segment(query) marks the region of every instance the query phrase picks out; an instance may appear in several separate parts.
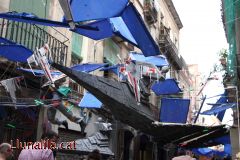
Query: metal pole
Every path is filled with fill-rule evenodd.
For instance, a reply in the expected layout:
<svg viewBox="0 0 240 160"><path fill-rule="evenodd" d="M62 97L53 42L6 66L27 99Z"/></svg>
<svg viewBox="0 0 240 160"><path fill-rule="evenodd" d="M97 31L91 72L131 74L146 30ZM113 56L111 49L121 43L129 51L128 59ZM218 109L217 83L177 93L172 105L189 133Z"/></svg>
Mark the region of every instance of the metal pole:
<svg viewBox="0 0 240 160"><path fill-rule="evenodd" d="M240 126L239 114L239 110L238 97L238 88L239 87L235 86L236 92L236 96L237 110L237 115L238 119L237 117L238 121L238 136L239 150L240 148L240 128L239 124Z"/></svg>
<svg viewBox="0 0 240 160"><path fill-rule="evenodd" d="M206 99L206 95L205 95L202 101L200 108L194 121L194 125L196 123L199 116L202 108Z"/></svg>

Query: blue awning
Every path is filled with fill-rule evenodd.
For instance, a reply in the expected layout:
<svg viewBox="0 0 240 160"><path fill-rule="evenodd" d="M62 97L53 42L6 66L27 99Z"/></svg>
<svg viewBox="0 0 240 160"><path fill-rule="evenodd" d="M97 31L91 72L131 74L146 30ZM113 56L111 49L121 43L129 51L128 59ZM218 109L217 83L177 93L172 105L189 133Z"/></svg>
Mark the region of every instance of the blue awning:
<svg viewBox="0 0 240 160"><path fill-rule="evenodd" d="M87 72L91 72L103 67L107 65L107 63L101 64L95 64L85 63L87 64L82 64L76 65L70 68L76 71Z"/></svg>
<svg viewBox="0 0 240 160"><path fill-rule="evenodd" d="M232 108L236 107L236 103L227 103L225 104L219 105L215 107L213 107L209 110L203 112L200 114L207 115L215 115L230 108Z"/></svg>
<svg viewBox="0 0 240 160"><path fill-rule="evenodd" d="M91 20L103 19L115 17L120 15L124 9L127 5L128 4L128 0L103 0L105 1L97 0L71 0L70 5L73 18L74 23L75 22L79 22Z"/></svg>
<svg viewBox="0 0 240 160"><path fill-rule="evenodd" d="M17 62L27 62L27 58L28 58L34 53L31 50L21 45L15 43L11 41L1 37L0 40L0 56L7 58L9 60Z"/></svg>
<svg viewBox="0 0 240 160"><path fill-rule="evenodd" d="M150 63L156 66L160 67L164 66L168 66L169 64L167 60L164 56L152 56L146 57L142 54L134 52L131 52L130 54L130 58L135 61L145 62Z"/></svg>
<svg viewBox="0 0 240 160"><path fill-rule="evenodd" d="M95 96L94 97L91 93L87 92L85 93L84 94L84 95L79 104L80 107L85 108L101 108L102 104L101 100L100 102Z"/></svg>
<svg viewBox="0 0 240 160"><path fill-rule="evenodd" d="M190 101L189 99L170 98L163 98L161 99L160 116L160 122L175 123L186 123L189 109Z"/></svg>
<svg viewBox="0 0 240 160"><path fill-rule="evenodd" d="M36 69L32 69L20 68L16 68L19 70L26 72L32 73L32 72L37 76L43 76L45 74L43 70ZM59 71L51 71L51 75L54 77L55 76L60 76L62 73Z"/></svg>
<svg viewBox="0 0 240 160"><path fill-rule="evenodd" d="M181 90L178 85L176 81L173 79L165 79L167 80L155 82L152 86L151 88L152 90L157 96L171 94L179 94L177 93L181 92Z"/></svg>

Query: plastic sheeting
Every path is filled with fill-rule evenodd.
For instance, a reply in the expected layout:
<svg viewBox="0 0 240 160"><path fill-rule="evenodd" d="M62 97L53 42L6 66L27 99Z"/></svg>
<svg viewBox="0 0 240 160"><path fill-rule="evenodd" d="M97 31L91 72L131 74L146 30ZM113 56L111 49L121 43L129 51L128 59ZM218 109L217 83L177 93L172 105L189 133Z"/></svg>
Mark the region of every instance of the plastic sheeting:
<svg viewBox="0 0 240 160"><path fill-rule="evenodd" d="M167 80L155 82L152 86L151 88L154 93L158 96L162 95L175 94L179 94L177 93L181 92L181 90L178 85L176 81L173 79L165 79Z"/></svg>
<svg viewBox="0 0 240 160"><path fill-rule="evenodd" d="M160 67L164 66L168 66L169 64L167 60L164 56L152 56L146 57L142 54L134 52L131 52L130 55L131 60L136 61L144 62L153 64L154 65Z"/></svg>
<svg viewBox="0 0 240 160"><path fill-rule="evenodd" d="M103 19L115 17L120 15L121 13L127 5L128 4L128 0L103 0L105 1L97 0L71 0L71 1L70 5L74 23L75 22L78 22L92 20Z"/></svg>
<svg viewBox="0 0 240 160"><path fill-rule="evenodd" d="M175 123L186 123L187 119L188 112L189 110L190 100L188 99L170 98L163 98L161 99L160 116L160 122Z"/></svg>
<svg viewBox="0 0 240 160"><path fill-rule="evenodd" d="M87 92L85 93L84 94L84 95L79 104L80 107L85 108L101 108L102 104L101 100L100 102L95 96L94 97L91 93Z"/></svg>
<svg viewBox="0 0 240 160"><path fill-rule="evenodd" d="M76 71L87 72L91 72L103 67L107 65L107 63L101 64L95 64L85 63L87 64L82 64L76 65L70 68Z"/></svg>

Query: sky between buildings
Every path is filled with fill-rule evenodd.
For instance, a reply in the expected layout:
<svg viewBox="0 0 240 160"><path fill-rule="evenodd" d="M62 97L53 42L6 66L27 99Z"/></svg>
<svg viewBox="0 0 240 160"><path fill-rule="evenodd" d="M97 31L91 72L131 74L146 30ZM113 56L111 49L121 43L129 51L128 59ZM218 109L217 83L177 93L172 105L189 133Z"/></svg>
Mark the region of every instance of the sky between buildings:
<svg viewBox="0 0 240 160"><path fill-rule="evenodd" d="M221 18L221 0L172 0L176 8L181 20L183 24L183 28L180 32L180 53L184 58L188 64L199 64L199 68L202 73L208 74L214 63L218 62L217 52L223 48L227 48L227 44Z"/></svg>
<svg viewBox="0 0 240 160"><path fill-rule="evenodd" d="M213 67L214 63L219 63L217 53L220 49L224 48L228 48L221 18L221 0L172 0L175 6L183 24L183 28L180 32L180 53L185 59L187 64L199 64L199 69L203 74L208 75L210 71ZM221 82L222 80L217 81L211 81L206 87L203 92L204 96L205 94L209 97L224 93L224 90ZM232 110L228 109L222 122L231 125L232 123ZM209 99L205 103L215 103L219 97L215 98ZM206 104L205 104L202 111L207 110L212 107ZM213 125L211 119L204 116L209 124L209 125ZM221 75L217 76L221 79Z"/></svg>

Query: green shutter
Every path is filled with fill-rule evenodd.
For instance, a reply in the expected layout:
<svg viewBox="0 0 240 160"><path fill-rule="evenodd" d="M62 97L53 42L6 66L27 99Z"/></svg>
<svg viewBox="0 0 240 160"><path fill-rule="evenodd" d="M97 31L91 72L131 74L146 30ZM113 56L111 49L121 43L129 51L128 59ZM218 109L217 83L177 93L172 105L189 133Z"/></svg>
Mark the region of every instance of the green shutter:
<svg viewBox="0 0 240 160"><path fill-rule="evenodd" d="M118 59L117 55L120 54L120 49L118 45L110 39L106 39L104 43L105 43L104 48L104 56L106 59L108 61L113 64L115 64L119 63L119 59Z"/></svg>
<svg viewBox="0 0 240 160"><path fill-rule="evenodd" d="M76 56L80 57L81 56L82 44L83 40L83 36L80 35L75 33L72 33L72 53Z"/></svg>
<svg viewBox="0 0 240 160"><path fill-rule="evenodd" d="M10 11L25 12L32 13L38 16L39 17L43 18L47 18L48 16L49 7L50 3L50 0L11 0L10 3Z"/></svg>

